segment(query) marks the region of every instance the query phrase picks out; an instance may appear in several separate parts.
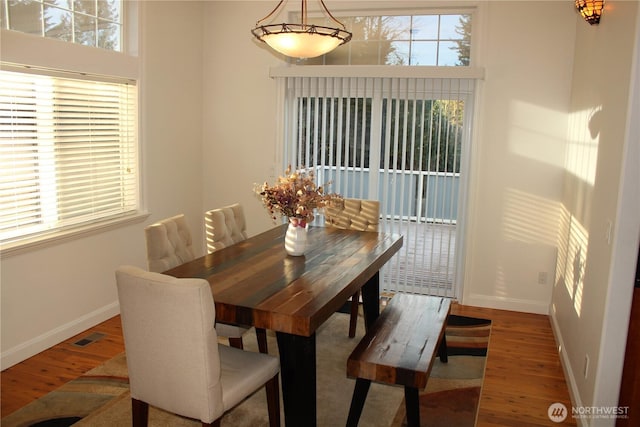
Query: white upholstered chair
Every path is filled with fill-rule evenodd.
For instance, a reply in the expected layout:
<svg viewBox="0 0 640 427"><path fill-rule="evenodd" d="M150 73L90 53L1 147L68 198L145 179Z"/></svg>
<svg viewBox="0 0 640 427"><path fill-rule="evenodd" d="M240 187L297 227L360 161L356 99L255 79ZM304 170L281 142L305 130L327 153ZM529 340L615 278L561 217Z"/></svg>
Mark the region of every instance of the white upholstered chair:
<svg viewBox="0 0 640 427"><path fill-rule="evenodd" d="M148 265L149 271L158 272L163 272L184 263L192 260L196 258L190 229L184 215L180 214L175 216L159 221L146 227L145 232Z"/></svg>
<svg viewBox="0 0 640 427"><path fill-rule="evenodd" d="M329 226L344 229L348 229L362 231L378 231L379 223L379 201L375 200L366 200L349 198L345 198L342 204L325 207L325 223ZM360 290L351 297L349 337L354 338L357 325L358 307L360 296Z"/></svg>
<svg viewBox="0 0 640 427"><path fill-rule="evenodd" d="M193 278L180 279L130 266L122 266L115 271L132 401L133 426L147 426L149 405L186 417L201 420L203 426L219 426L222 415L262 387L266 387L270 426L280 426L279 389L279 361L276 357L260 353L246 351L218 344L214 326L215 308L209 283L205 279Z"/></svg>
<svg viewBox="0 0 640 427"><path fill-rule="evenodd" d="M193 246L192 235L184 214L181 214L162 220L150 225L145 228L145 233L147 253L147 259L149 271L161 273L196 258ZM216 328L218 335L228 338L230 346L243 349L242 336L249 328L232 325L217 323Z"/></svg>
<svg viewBox="0 0 640 427"><path fill-rule="evenodd" d="M207 249L208 253L239 243L247 238L246 227L246 221L242 205L237 203L211 210L205 212L205 228ZM268 353L266 331L261 328L255 328L258 343L259 351L263 353Z"/></svg>
<svg viewBox="0 0 640 427"><path fill-rule="evenodd" d="M206 240L208 253L227 247L244 240L247 238L245 217L242 205L237 203L217 209L208 210L205 214L205 224Z"/></svg>

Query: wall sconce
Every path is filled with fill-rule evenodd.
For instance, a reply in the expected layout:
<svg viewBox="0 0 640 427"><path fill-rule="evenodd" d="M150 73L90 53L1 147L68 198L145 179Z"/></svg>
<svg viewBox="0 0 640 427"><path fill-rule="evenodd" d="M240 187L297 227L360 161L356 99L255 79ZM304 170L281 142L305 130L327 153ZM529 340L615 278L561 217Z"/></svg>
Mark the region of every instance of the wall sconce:
<svg viewBox="0 0 640 427"><path fill-rule="evenodd" d="M599 23L602 12L604 8L604 0L575 0L575 4L576 8L587 22L592 25Z"/></svg>

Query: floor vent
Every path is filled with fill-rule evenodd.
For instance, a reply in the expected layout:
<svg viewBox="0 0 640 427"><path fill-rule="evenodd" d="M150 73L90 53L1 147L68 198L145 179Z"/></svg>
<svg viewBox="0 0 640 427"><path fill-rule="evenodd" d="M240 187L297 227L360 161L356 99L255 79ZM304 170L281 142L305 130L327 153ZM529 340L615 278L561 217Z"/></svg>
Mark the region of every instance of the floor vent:
<svg viewBox="0 0 640 427"><path fill-rule="evenodd" d="M98 341L106 336L106 334L97 332L95 332L73 343L72 345L79 347L85 347L88 345Z"/></svg>

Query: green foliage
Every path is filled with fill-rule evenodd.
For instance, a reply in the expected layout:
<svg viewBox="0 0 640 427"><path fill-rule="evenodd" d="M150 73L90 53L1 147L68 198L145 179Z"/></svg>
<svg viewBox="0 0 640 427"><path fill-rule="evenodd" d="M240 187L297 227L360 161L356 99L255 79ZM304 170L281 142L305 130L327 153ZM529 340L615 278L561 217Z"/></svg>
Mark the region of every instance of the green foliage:
<svg viewBox="0 0 640 427"><path fill-rule="evenodd" d="M392 100L383 100L382 115L381 168L389 167L390 169L459 173L460 169L460 160L462 133L462 115L464 103L458 100ZM370 98L300 98L299 149L301 163L313 165L328 165L370 168L371 122L372 107ZM384 158L389 158L389 165L384 164ZM316 158L307 158L316 152Z"/></svg>
<svg viewBox="0 0 640 427"><path fill-rule="evenodd" d="M460 35L463 39L459 40L454 41L457 45L459 65L464 66L470 66L471 36L471 15L461 15L460 18L458 27L456 27L456 33Z"/></svg>

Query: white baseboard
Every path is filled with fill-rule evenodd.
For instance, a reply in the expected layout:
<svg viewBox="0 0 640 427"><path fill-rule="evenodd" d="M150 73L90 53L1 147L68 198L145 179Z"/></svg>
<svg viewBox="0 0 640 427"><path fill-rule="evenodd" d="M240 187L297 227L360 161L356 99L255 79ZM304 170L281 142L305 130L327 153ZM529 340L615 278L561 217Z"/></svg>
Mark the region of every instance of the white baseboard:
<svg viewBox="0 0 640 427"><path fill-rule="evenodd" d="M549 302L543 302L519 299L485 295L479 294L470 294L465 296L462 304L466 305L505 310L547 315L549 314Z"/></svg>
<svg viewBox="0 0 640 427"><path fill-rule="evenodd" d="M96 325L117 315L120 311L118 302L117 301L110 304L66 324L60 326L46 333L36 337L21 344L2 352L0 358L0 369L4 370L45 350Z"/></svg>
<svg viewBox="0 0 640 427"><path fill-rule="evenodd" d="M562 334L559 327L555 313L552 311L550 314L551 326L559 351L560 360L568 386L571 401L574 408L582 407L583 406L577 386L574 373L569 362L567 353L564 350L565 346L564 345ZM583 418L576 418L577 425L580 427L585 427L589 426L588 420Z"/></svg>

